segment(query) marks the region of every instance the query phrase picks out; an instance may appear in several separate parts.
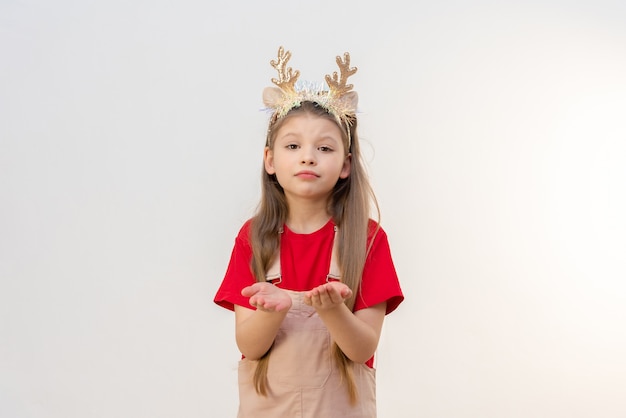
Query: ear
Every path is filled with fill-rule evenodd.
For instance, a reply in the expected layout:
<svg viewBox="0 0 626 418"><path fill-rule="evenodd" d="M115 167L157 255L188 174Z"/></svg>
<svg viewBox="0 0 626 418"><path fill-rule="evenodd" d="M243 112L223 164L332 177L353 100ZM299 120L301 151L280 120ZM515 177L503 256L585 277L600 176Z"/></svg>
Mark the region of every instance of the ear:
<svg viewBox="0 0 626 418"><path fill-rule="evenodd" d="M264 165L265 171L270 175L272 175L276 173L274 166L273 156L273 152L269 147L265 147L264 154Z"/></svg>
<svg viewBox="0 0 626 418"><path fill-rule="evenodd" d="M348 178L350 174L351 170L351 154L349 153L345 158L343 166L339 176L339 178L344 179Z"/></svg>
<svg viewBox="0 0 626 418"><path fill-rule="evenodd" d="M341 98L341 102L344 104L345 108L354 113L356 113L358 105L358 95L356 91L352 91L345 93Z"/></svg>
<svg viewBox="0 0 626 418"><path fill-rule="evenodd" d="M276 108L284 100L284 96L283 92L280 88L274 87L266 87L263 91L263 102L267 108Z"/></svg>

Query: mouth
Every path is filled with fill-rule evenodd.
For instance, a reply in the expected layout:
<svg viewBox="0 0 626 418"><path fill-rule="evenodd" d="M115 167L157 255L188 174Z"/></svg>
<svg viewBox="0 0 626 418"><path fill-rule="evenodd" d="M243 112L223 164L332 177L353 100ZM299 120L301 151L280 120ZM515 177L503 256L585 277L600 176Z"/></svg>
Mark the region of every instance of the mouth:
<svg viewBox="0 0 626 418"><path fill-rule="evenodd" d="M300 178L309 179L318 178L319 176L318 174L312 171L306 170L301 171L297 172L295 176Z"/></svg>

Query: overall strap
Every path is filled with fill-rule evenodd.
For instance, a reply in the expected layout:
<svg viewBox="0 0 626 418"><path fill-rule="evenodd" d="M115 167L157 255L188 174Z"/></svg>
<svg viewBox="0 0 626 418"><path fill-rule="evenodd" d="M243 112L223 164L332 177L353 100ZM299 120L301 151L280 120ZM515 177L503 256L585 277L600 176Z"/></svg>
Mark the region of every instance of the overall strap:
<svg viewBox="0 0 626 418"><path fill-rule="evenodd" d="M338 231L338 227L334 224L334 229L333 244L330 263L329 267L329 271L326 278L326 281L341 281L340 271L337 260L338 256L338 241L337 237Z"/></svg>
<svg viewBox="0 0 626 418"><path fill-rule="evenodd" d="M282 282L281 266L280 259L280 245L284 231L282 226L279 231L279 243L272 263L266 274L265 281L271 283L275 285Z"/></svg>

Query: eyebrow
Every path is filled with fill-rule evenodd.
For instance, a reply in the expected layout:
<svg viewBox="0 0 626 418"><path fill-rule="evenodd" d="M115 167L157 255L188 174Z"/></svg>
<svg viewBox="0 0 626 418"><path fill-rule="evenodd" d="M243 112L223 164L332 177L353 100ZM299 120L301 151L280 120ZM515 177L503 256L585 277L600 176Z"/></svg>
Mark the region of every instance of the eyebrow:
<svg viewBox="0 0 626 418"><path fill-rule="evenodd" d="M326 141L330 141L338 143L342 143L343 141L342 137L337 137L331 133L323 133L316 137L312 142ZM287 132L276 137L276 140L281 139L290 139L294 137L299 140L302 136L301 134L294 132Z"/></svg>

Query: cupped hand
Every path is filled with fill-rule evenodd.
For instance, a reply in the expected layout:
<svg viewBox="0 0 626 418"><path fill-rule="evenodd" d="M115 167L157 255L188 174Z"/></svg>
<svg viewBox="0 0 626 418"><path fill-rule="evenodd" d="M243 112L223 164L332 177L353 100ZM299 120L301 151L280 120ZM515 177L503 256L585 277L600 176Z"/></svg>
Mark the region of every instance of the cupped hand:
<svg viewBox="0 0 626 418"><path fill-rule="evenodd" d="M347 299L352 295L352 291L346 284L336 281L332 281L316 287L305 293L304 302L309 305L317 309L331 309L341 305Z"/></svg>
<svg viewBox="0 0 626 418"><path fill-rule="evenodd" d="M291 297L283 290L270 283L264 282L258 282L241 290L241 294L246 297L249 297L249 303L257 309L269 312L278 312L290 309L292 302Z"/></svg>

